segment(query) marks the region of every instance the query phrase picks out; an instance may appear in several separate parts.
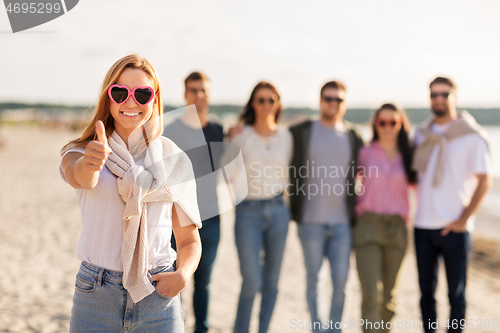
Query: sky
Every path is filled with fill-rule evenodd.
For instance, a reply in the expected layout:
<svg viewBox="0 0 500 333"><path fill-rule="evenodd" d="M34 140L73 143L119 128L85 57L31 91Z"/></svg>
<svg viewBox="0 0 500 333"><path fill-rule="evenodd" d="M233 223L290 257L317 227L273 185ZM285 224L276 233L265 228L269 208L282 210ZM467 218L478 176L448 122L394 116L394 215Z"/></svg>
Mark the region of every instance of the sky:
<svg viewBox="0 0 500 333"><path fill-rule="evenodd" d="M75 8L57 19L26 31L12 34L5 8L0 8L0 101L64 103L90 105L95 102L105 73L116 60L127 54L136 53L148 59L158 73L162 86L163 103L177 105L183 104L183 80L191 71L199 70L207 74L212 83L212 103L245 104L252 89L261 80L269 81L277 87L285 107L318 107L320 87L332 78L344 82L347 88L347 106L375 108L385 102L394 102L404 107L427 107L429 103L428 83L437 75L448 76L456 82L459 105L469 107L500 107L500 0L408 1L394 0L360 1L234 0L230 1L102 0L81 0Z"/></svg>

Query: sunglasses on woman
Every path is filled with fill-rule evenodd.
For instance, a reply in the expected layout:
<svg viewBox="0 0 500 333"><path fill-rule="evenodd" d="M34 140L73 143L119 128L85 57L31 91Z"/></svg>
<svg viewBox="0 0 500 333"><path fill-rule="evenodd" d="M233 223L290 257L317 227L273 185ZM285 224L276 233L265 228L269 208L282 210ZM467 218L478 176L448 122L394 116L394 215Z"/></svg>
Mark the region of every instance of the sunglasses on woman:
<svg viewBox="0 0 500 333"><path fill-rule="evenodd" d="M115 104L120 105L124 103L132 96L136 103L142 105L146 105L151 102L154 97L155 93L153 88L148 86L142 87L135 87L132 91L126 86L122 86L115 84L110 86L108 90L108 94L110 98Z"/></svg>
<svg viewBox="0 0 500 333"><path fill-rule="evenodd" d="M387 127L385 126L395 127L399 122L393 119L394 120L380 120L378 121L378 125L381 127Z"/></svg>
<svg viewBox="0 0 500 333"><path fill-rule="evenodd" d="M262 98L258 98L257 101L258 104L262 105L266 103L267 102L272 105L274 105L275 101L273 98L266 99Z"/></svg>

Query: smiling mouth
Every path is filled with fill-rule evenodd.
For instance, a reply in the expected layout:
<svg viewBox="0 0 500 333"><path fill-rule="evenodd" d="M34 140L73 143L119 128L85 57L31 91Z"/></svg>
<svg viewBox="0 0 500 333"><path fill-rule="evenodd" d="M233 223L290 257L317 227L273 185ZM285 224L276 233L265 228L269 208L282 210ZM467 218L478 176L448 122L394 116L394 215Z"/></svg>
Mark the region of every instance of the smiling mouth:
<svg viewBox="0 0 500 333"><path fill-rule="evenodd" d="M130 117L134 117L139 115L143 112L130 112L120 111L120 113L126 116Z"/></svg>

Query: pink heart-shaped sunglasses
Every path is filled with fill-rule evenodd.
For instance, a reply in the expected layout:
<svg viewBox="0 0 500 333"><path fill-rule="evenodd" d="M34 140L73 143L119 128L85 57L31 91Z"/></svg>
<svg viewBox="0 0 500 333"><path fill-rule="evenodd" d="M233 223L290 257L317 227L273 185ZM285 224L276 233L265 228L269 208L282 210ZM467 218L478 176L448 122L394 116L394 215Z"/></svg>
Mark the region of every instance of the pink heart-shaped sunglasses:
<svg viewBox="0 0 500 333"><path fill-rule="evenodd" d="M135 87L132 91L126 86L121 86L116 84L112 84L108 90L108 94L110 98L115 104L120 105L124 103L128 100L131 94L136 103L141 105L145 105L151 102L155 95L154 89L149 86L139 87Z"/></svg>

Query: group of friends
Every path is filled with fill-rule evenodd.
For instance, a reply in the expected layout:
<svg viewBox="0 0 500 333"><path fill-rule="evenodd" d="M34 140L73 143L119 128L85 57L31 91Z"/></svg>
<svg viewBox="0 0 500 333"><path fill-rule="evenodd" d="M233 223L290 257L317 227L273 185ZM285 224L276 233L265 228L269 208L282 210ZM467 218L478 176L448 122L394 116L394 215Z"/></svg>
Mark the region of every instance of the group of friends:
<svg viewBox="0 0 500 333"><path fill-rule="evenodd" d="M471 251L471 235L475 214L491 184L491 158L485 133L470 114L456 109L457 98L455 83L447 77L436 77L429 85L432 115L417 127L414 138L410 138L410 123L403 109L392 103L383 104L374 112L370 126L373 131L372 139L365 144L356 126L346 121L346 87L339 81L326 82L319 92L319 115L289 128L280 125L283 108L278 90L271 83L262 81L254 87L237 123L227 131L209 115L211 81L203 73L193 72L185 80L185 101L196 108L195 116L188 112L155 132L146 142L150 146L157 141L175 152L184 151L191 163L179 158L169 170L192 170L195 186L189 182L177 192L166 189L167 206L158 206L160 199L137 195L125 186L128 174L137 174L137 167L128 156L127 138L135 130L162 113L159 82L151 65L142 57L131 55L116 62L106 76L95 115L82 137L69 143L62 149L61 176L75 188L82 211L82 232L77 253L82 265L76 279L71 324L71 332L90 331L85 319L89 316L102 319L95 327L105 327L109 323L134 332L146 332L152 327L161 327L170 332L184 331L179 293L194 276L193 308L196 321L195 333L208 332L211 277L220 239L220 216L213 203L217 196L216 183L205 176L223 167L232 192L245 192L244 200L236 200L234 230L242 281L234 325L234 333L248 333L255 296L261 294L258 333L268 332L278 293L278 284L290 220L297 222L306 273L306 296L313 332L340 332L351 251L355 249L357 269L362 291L361 317L367 322L380 324L363 327L364 332L387 332L396 310L398 280L408 244L410 210L409 191L415 190L417 199L416 213L412 220L421 295L419 304L425 333L436 332L436 289L439 258L443 256L447 279L451 321L456 323L448 332L461 332L466 313L466 273ZM325 258L329 261L333 290L329 318L320 318L318 306L319 273ZM228 141L239 147L244 165L245 183L235 181L242 168L229 167L225 151L220 154L209 148ZM169 218L170 228L158 228L144 236L139 222L159 226ZM145 269L154 288L140 287L140 269ZM138 220L126 212L137 200L143 209ZM206 153L200 153L192 139L203 133ZM138 223L132 234L138 241L130 245L130 220ZM107 282L115 289L104 290ZM324 328L325 319L332 324ZM193 208L193 192L197 199ZM146 167L142 160L135 163Z"/></svg>
<svg viewBox="0 0 500 333"><path fill-rule="evenodd" d="M410 209L409 190L416 190L418 202L413 224L421 297L420 305L425 332L433 332L437 317L435 296L439 255L444 258L448 282L451 322L456 323L450 332L460 332L466 309L465 295L466 271L471 249L471 234L475 214L491 183L491 161L486 135L468 112L456 110L456 87L452 80L437 76L429 85L432 116L417 127L414 139L410 137L410 123L403 109L392 103L383 104L374 112L370 126L374 134L366 146L356 126L343 119L346 112L346 87L339 81L329 81L321 88L319 100L320 115L288 128L278 124L283 112L278 91L270 82L259 82L254 88L239 118L239 123L229 129L225 138L222 125L209 117L210 80L203 73L193 72L185 79L185 98L188 105L195 105L207 143L227 140L240 146L246 170L248 196L235 207L235 239L243 279L234 327L234 333L248 332L254 299L258 292L261 296L258 333L267 333L278 292L278 282L290 219L297 222L307 276L306 296L314 333L325 330L325 318L320 318L318 308L318 277L324 258L329 260L333 289L327 329L339 332L342 318L351 249L355 249L358 274L362 289L362 318L373 325L364 326L364 332L388 332L396 310L397 284L408 242L408 224ZM208 287L220 236L220 220L217 216L204 221L200 232L203 251L195 278L193 301L197 332L207 332ZM184 132L189 120L181 117L165 128L164 134L182 147L182 136L172 134L176 129Z"/></svg>

